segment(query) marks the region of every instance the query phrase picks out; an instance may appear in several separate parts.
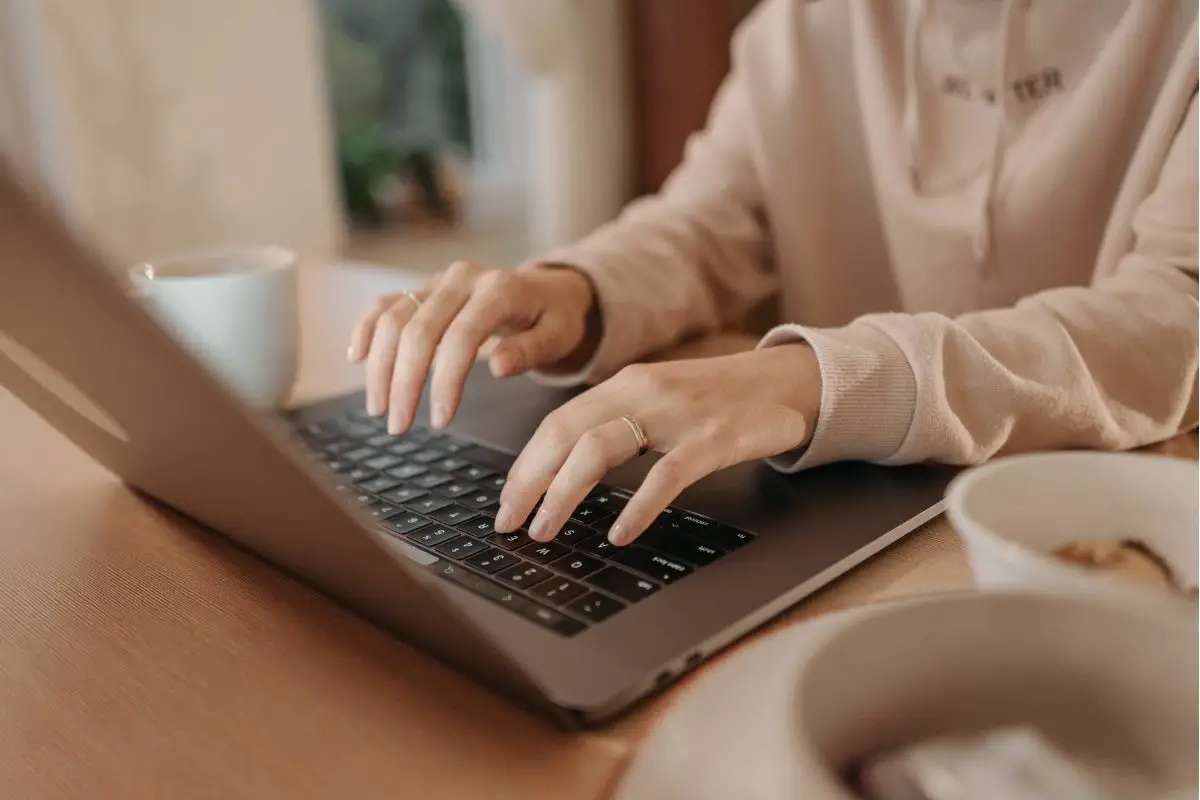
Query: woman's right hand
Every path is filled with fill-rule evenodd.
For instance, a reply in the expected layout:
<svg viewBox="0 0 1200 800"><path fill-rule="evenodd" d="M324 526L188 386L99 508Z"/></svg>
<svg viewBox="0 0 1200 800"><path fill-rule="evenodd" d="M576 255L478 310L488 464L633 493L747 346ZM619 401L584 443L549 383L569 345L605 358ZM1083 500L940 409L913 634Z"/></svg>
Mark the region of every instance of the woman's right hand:
<svg viewBox="0 0 1200 800"><path fill-rule="evenodd" d="M382 296L367 312L353 331L348 356L352 362L366 362L367 411L374 415L388 415L388 431L399 434L412 426L420 395L432 364L431 401L431 425L441 428L450 423L459 405L467 375L481 347L492 335L501 337L488 359L492 374L500 378L517 375L532 369L561 363L564 369L583 366L599 338L591 280L572 268L537 264L512 271L487 269L470 262L456 262L413 296L404 293Z"/></svg>

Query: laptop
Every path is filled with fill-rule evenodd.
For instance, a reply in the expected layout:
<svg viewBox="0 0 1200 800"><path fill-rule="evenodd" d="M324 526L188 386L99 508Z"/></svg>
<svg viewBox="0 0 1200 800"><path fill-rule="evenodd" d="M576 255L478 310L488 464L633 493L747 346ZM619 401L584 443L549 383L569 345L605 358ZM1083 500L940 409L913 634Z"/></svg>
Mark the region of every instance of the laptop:
<svg viewBox="0 0 1200 800"><path fill-rule="evenodd" d="M617 469L580 507L551 544L494 532L491 519L506 471L543 416L573 395L519 378L497 381L480 369L470 375L461 412L445 432L419 427L403 436L388 436L381 421L365 415L362 395L344 396L275 416L246 408L128 296L110 268L71 235L57 215L0 169L0 383L96 460L152 501L164 504L321 591L337 602L508 698L571 729L609 721L939 513L943 492L954 470L931 466L889 468L847 462L788 477L753 462L725 470L695 484L631 547L613 548L604 535L609 522L653 464L652 453Z"/></svg>

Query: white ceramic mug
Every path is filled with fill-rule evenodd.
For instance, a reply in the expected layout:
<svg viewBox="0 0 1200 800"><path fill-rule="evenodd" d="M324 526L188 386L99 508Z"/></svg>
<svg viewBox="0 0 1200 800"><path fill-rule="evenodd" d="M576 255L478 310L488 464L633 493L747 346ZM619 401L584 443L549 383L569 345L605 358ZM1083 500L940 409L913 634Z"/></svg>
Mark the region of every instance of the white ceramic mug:
<svg viewBox="0 0 1200 800"><path fill-rule="evenodd" d="M250 405L260 409L276 409L287 401L296 377L298 350L298 322L297 255L289 250L268 246L232 246L166 256L137 264L130 274L136 294L157 319L228 387Z"/></svg>

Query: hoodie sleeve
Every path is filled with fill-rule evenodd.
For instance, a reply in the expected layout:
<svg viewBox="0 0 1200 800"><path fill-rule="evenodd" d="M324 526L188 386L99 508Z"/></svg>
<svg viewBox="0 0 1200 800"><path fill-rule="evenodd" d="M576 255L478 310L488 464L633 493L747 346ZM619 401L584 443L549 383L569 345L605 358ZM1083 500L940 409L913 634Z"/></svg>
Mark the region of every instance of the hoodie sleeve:
<svg viewBox="0 0 1200 800"><path fill-rule="evenodd" d="M739 321L776 289L775 271L769 261L761 187L751 154L754 115L749 110L749 86L740 63L760 31L771 25L782 4L766 3L740 27L733 41L733 68L715 97L705 129L689 138L683 161L658 193L631 203L618 218L580 241L544 256L540 262L570 266L584 272L594 284L604 328L595 355L583 369L569 376L541 370L533 376L545 384L566 385L598 381L646 355L677 343L688 336L713 332Z"/></svg>
<svg viewBox="0 0 1200 800"><path fill-rule="evenodd" d="M1008 452L1074 448L1123 450L1161 441L1197 425L1197 111L1194 97L1153 189L1132 216L1133 244L1112 275L1086 287L1060 288L1029 296L1010 308L974 312L954 319L938 314L867 315L840 329L813 329L788 324L769 332L760 347L807 339L817 353L823 376L821 408L813 439L805 450L772 460L777 469L793 471L833 461L854 459L896 464L930 461L968 465Z"/></svg>

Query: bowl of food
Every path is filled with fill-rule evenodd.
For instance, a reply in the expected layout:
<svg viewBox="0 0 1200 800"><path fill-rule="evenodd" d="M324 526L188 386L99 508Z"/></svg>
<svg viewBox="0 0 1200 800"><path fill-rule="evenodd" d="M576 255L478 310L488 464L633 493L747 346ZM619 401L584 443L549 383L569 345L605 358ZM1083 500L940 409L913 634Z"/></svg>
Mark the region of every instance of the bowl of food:
<svg viewBox="0 0 1200 800"><path fill-rule="evenodd" d="M1005 457L963 473L947 489L947 516L963 540L977 587L1040 586L1085 590L1149 591L1194 598L1197 584L1198 541L1200 537L1200 469L1195 461L1131 453L1066 452Z"/></svg>
<svg viewBox="0 0 1200 800"><path fill-rule="evenodd" d="M617 796L622 800L715 800L733 797L828 800L1162 800L1196 796L1197 776L1198 633L1196 607L1151 593L1137 595L1033 589L944 594L868 606L788 628L740 650L706 674L673 705L642 746Z"/></svg>

